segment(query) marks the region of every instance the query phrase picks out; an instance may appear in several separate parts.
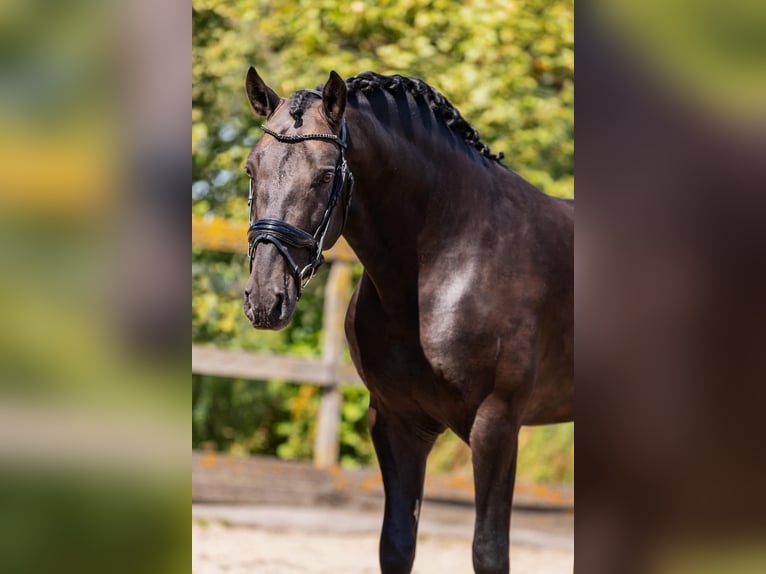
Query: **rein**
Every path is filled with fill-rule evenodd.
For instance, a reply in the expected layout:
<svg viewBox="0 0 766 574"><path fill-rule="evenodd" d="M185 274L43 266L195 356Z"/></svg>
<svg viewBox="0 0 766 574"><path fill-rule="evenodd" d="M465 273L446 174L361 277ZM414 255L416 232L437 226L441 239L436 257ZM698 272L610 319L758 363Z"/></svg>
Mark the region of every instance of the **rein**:
<svg viewBox="0 0 766 574"><path fill-rule="evenodd" d="M341 233L345 227L352 196L354 179L345 159L346 139L346 123L344 118L341 125L340 136L329 133L314 133L294 135L284 135L273 131L265 125L260 126L262 130L282 143L293 144L311 140L322 140L330 142L338 146L340 153L336 163L332 190L323 217L316 230L311 234L286 222L275 219L265 218L252 221L253 179L250 180L248 203L250 210L250 224L248 230L248 254L251 271L257 245L261 243L269 243L275 246L287 263L295 279L298 299L300 299L302 291L314 276L324 260L322 253L325 239L334 210L341 195L345 192ZM308 249L310 253L309 263L302 268L296 263L287 246L300 249Z"/></svg>

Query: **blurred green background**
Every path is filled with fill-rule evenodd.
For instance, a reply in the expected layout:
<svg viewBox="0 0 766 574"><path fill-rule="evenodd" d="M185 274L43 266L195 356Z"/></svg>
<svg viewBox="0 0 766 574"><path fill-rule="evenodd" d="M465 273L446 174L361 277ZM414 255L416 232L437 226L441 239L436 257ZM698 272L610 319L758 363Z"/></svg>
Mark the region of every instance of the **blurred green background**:
<svg viewBox="0 0 766 574"><path fill-rule="evenodd" d="M254 65L266 82L282 96L323 83L331 69L346 77L368 70L419 77L442 92L480 132L493 151L504 151L504 163L549 194L572 198L574 187L574 101L573 2L569 0L485 0L381 1L297 0L252 1L193 0L192 214L247 220L247 182L242 171L243 160L261 133L244 95L244 76L249 65ZM275 381L257 382L193 375L193 447L239 454L274 454L286 459L311 459L320 392L316 387ZM241 294L248 273L245 256L192 249L192 337L194 343L312 357L321 355L323 287L328 271L324 269L306 291L289 328L279 332L254 331L242 313ZM522 430L519 475L522 479L570 483L573 479L573 424ZM340 455L344 467L374 464L374 455L366 426L367 393L363 388L344 387ZM429 461L432 472L470 473L470 452L449 432L440 439Z"/></svg>
<svg viewBox="0 0 766 574"><path fill-rule="evenodd" d="M7 0L0 3L0 491L0 571L11 573L151 573L190 572L189 544L188 369L188 214L188 75L190 23L187 6L138 2ZM156 77L166 82L158 93Z"/></svg>

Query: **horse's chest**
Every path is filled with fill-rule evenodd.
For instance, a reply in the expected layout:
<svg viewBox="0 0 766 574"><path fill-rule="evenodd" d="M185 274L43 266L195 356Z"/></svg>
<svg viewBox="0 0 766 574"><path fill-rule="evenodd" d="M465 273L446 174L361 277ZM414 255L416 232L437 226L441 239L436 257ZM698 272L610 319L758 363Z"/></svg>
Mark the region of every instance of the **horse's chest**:
<svg viewBox="0 0 766 574"><path fill-rule="evenodd" d="M499 339L492 335L491 320L484 316L484 310L476 303L469 281L458 278L455 283L449 286L437 297L433 297L428 303L421 306L420 329L420 342L424 356L437 376L452 384L461 384L467 380L473 380L489 372L494 363L493 354L499 350Z"/></svg>
<svg viewBox="0 0 766 574"><path fill-rule="evenodd" d="M426 302L421 298L415 313L398 314L383 306L368 282L363 280L351 306L348 335L354 361L376 401L400 410L420 409L453 428L468 432L475 402L485 393L487 381L491 383L494 364L493 357L497 347L496 338L487 334L483 326L488 322L474 314L468 295L473 282L463 281L447 290L447 297L435 297Z"/></svg>
<svg viewBox="0 0 766 574"><path fill-rule="evenodd" d="M464 324L462 328L458 322L454 329L444 330L436 330L422 335L421 344L424 357L437 377L452 385L461 385L468 381L475 380L479 377L490 374L493 363L492 349L499 346L489 335L472 328L471 324Z"/></svg>

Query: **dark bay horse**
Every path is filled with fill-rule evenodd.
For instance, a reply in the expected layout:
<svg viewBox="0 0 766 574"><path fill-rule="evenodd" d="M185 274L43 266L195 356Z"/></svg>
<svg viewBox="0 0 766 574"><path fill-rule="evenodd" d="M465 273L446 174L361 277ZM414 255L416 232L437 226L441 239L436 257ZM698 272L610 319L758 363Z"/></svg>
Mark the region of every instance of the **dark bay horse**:
<svg viewBox="0 0 766 574"><path fill-rule="evenodd" d="M500 162L480 140L477 132L439 92L418 79L365 73L343 80L334 71L320 90L301 90L286 99L279 96L250 67L245 88L254 113L267 117L264 133L248 157L246 169L251 180L250 273L244 297L244 312L256 328L278 329L288 324L304 283L321 263L321 253L343 234L365 268L347 313L346 332L353 360L370 393L369 426L383 476L386 501L380 548L381 570L386 574L412 571L426 460L437 436L448 427L470 445L474 469L476 517L473 550L474 570L479 573L506 573L509 569L509 529L519 426L573 421L573 204L547 196Z"/></svg>

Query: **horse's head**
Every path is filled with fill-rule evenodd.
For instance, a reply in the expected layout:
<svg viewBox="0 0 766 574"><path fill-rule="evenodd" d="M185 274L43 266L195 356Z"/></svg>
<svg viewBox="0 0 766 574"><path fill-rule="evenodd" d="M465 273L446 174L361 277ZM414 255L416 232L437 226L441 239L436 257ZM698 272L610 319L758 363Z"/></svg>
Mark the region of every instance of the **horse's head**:
<svg viewBox="0 0 766 574"><path fill-rule="evenodd" d="M347 92L346 83L333 71L322 91L301 90L288 99L281 98L263 82L252 66L247 73L246 90L251 106L257 115L267 117L267 125L262 126L265 134L254 146L246 161L246 170L250 179L250 224L248 235L251 269L244 296L244 312L255 328L281 329L289 322L301 293L302 286L311 278L322 260L321 251L331 246L341 234L351 192L352 178L345 161L345 124L343 118Z"/></svg>

